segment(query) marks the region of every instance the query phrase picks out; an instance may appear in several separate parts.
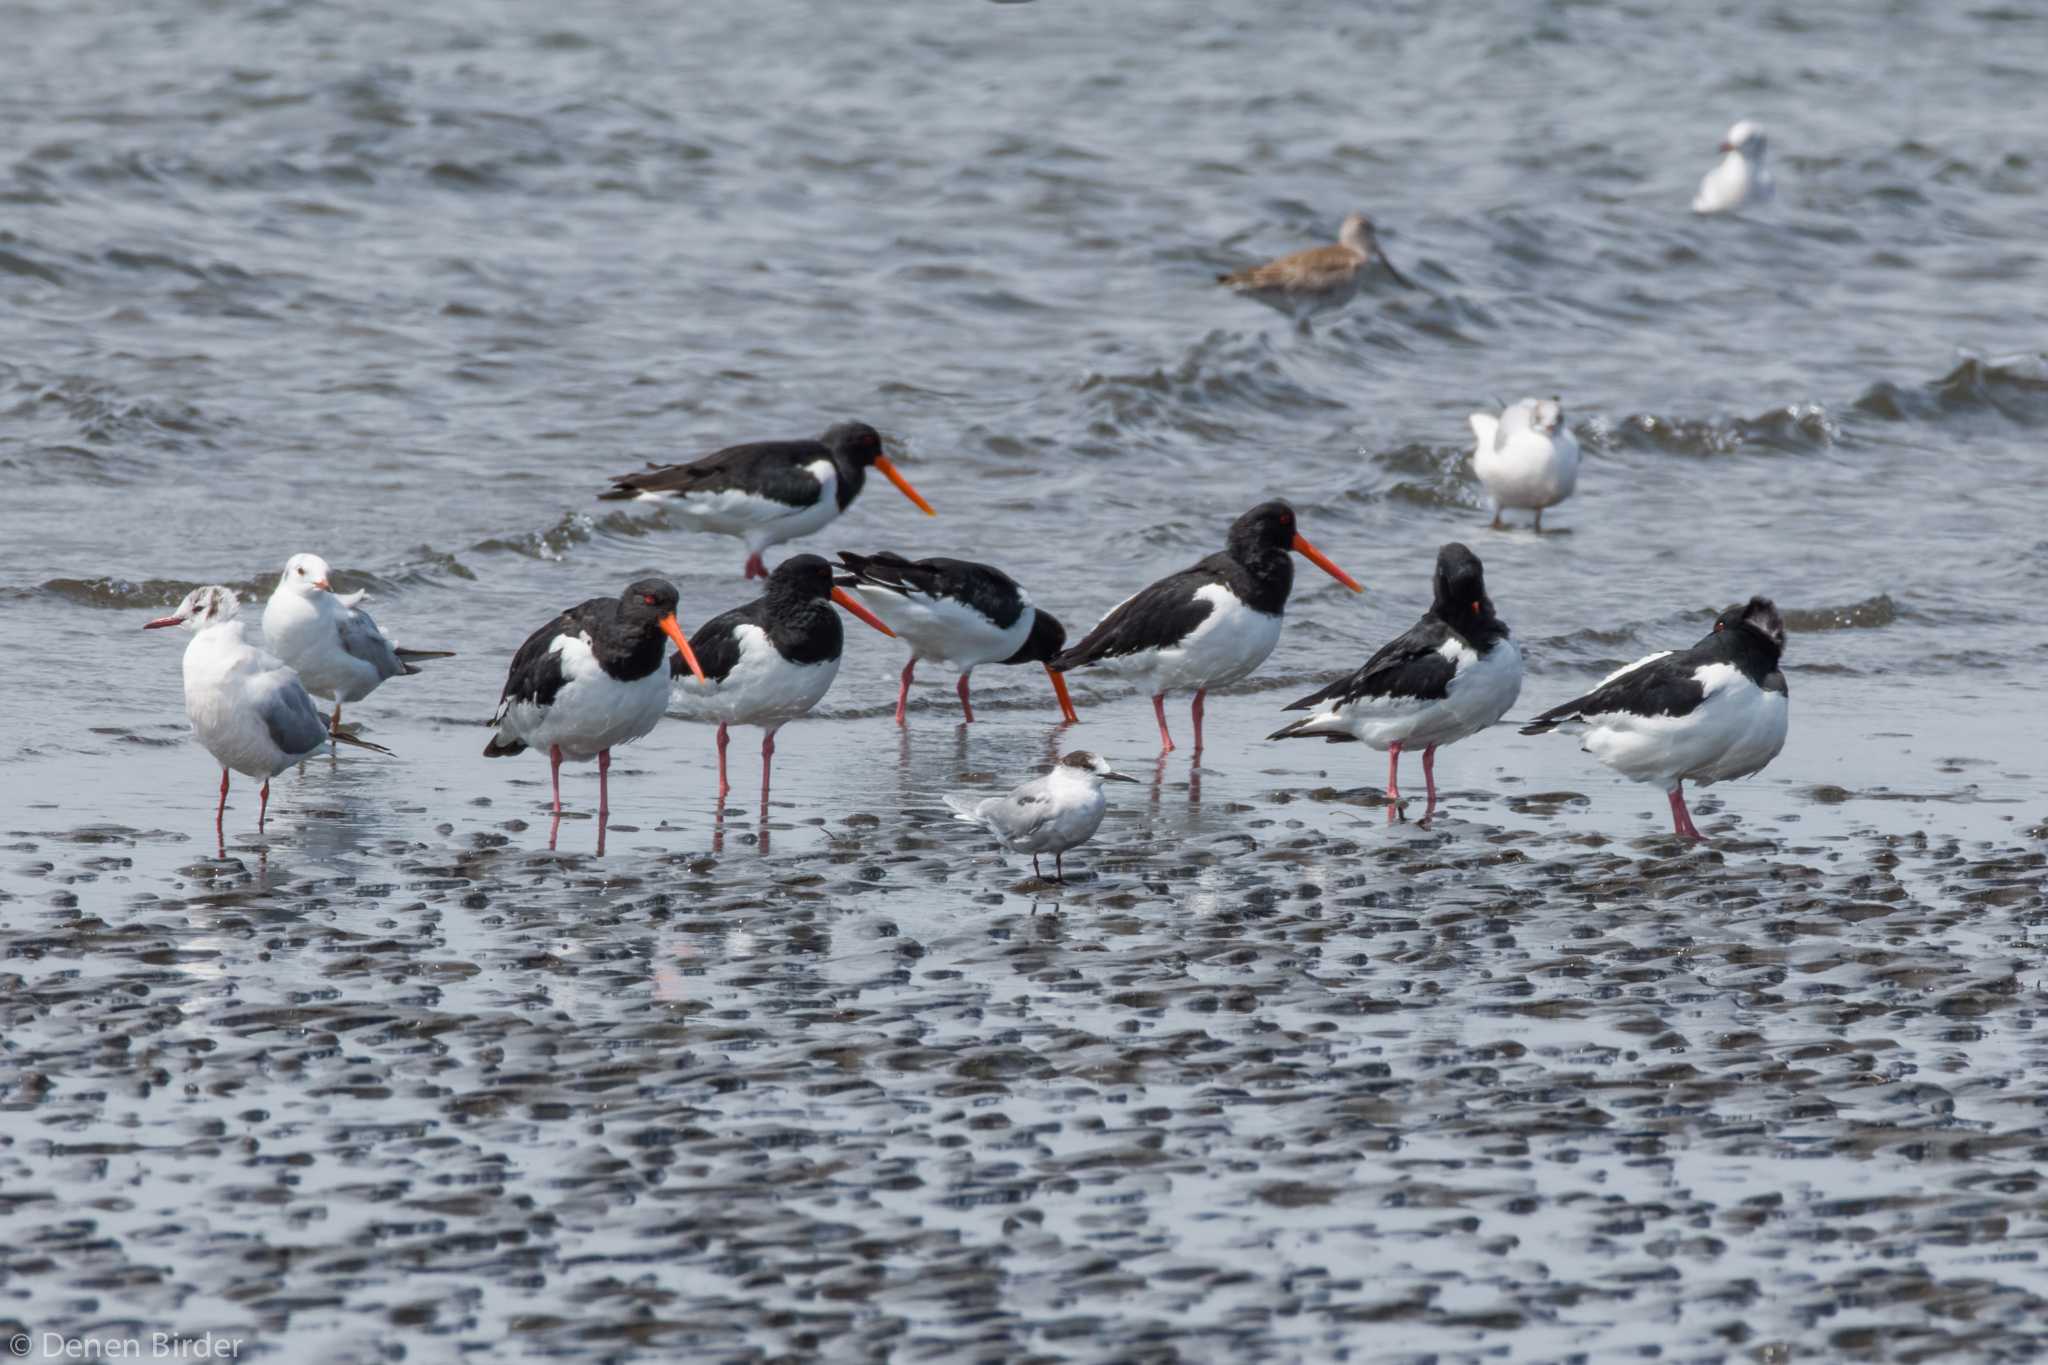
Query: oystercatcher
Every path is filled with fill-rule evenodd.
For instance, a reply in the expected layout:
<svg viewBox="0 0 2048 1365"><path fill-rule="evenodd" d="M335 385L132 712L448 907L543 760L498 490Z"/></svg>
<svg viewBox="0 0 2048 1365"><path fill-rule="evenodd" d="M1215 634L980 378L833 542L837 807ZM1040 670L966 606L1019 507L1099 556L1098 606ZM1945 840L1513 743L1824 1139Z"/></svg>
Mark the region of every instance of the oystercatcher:
<svg viewBox="0 0 2048 1365"><path fill-rule="evenodd" d="M1356 741L1389 753L1389 821L1399 814L1398 765L1404 748L1420 747L1427 792L1425 826L1438 805L1432 766L1436 749L1478 733L1497 722L1518 699L1522 678L1522 659L1486 591L1481 560L1461 543L1443 545L1436 560L1432 604L1413 627L1378 649L1358 671L1284 708L1314 711L1268 738L1322 738L1335 742Z"/></svg>
<svg viewBox="0 0 2048 1365"><path fill-rule="evenodd" d="M691 638L691 648L703 666L695 683L684 681L673 690L674 708L683 718L716 723L720 800L730 791L726 761L730 724L762 726L763 800L765 805L776 733L782 725L809 712L828 691L839 670L845 636L832 602L886 635L894 632L845 590L834 586L831 564L815 554L797 554L782 562L770 575L763 596L708 620Z"/></svg>
<svg viewBox="0 0 2048 1365"><path fill-rule="evenodd" d="M1748 204L1768 203L1774 192L1774 180L1764 163L1767 150L1767 139L1763 130L1747 119L1731 126L1718 148L1723 158L1703 178L1692 204L1693 212L1704 215L1729 212Z"/></svg>
<svg viewBox="0 0 2048 1365"><path fill-rule="evenodd" d="M1194 753L1201 753L1203 709L1207 690L1248 677L1269 655L1277 642L1295 571L1288 551L1299 552L1354 593L1362 587L1296 531L1296 513L1286 501L1275 500L1258 505L1237 519L1228 532L1225 549L1146 587L1111 610L1078 644L1060 654L1049 665L1056 673L1099 663L1118 663L1145 681L1154 705L1164 753L1174 750L1163 709L1166 694L1193 690Z"/></svg>
<svg viewBox="0 0 2048 1365"><path fill-rule="evenodd" d="M364 594L337 595L331 588L329 564L316 554L300 554L292 556L264 609L262 625L267 647L296 672L307 691L336 703L328 728L340 732L342 704L361 700L388 678L420 673L415 661L453 657L453 651L424 650L395 646L370 616L356 605Z"/></svg>
<svg viewBox="0 0 2048 1365"><path fill-rule="evenodd" d="M1337 243L1301 250L1254 267L1217 276L1218 283L1240 294L1302 321L1317 313L1343 307L1354 298L1368 269L1375 261L1402 286L1412 289L1416 287L1392 266L1378 240L1372 221L1364 213L1352 212L1343 219Z"/></svg>
<svg viewBox="0 0 2048 1365"><path fill-rule="evenodd" d="M1534 509L1534 529L1540 533L1542 511L1572 496L1582 455L1578 441L1565 425L1561 400L1528 398L1507 407L1498 418L1488 413L1473 413L1467 418L1477 439L1473 468L1495 503L1491 529L1506 529L1500 514L1506 508Z"/></svg>
<svg viewBox="0 0 2048 1365"><path fill-rule="evenodd" d="M758 442L733 446L688 463L657 466L615 477L614 487L598 496L602 500L654 500L668 503L671 513L693 529L738 537L747 544L746 578L768 577L761 553L770 546L815 532L835 520L861 492L870 466L880 472L928 516L936 513L884 453L877 430L861 422L844 422L829 428L820 439Z"/></svg>
<svg viewBox="0 0 2048 1365"><path fill-rule="evenodd" d="M1105 781L1133 782L1137 779L1116 771L1105 758L1087 751L1075 751L1063 756L1048 774L1019 785L1003 796L978 799L948 795L943 798L958 820L986 828L1006 850L1032 855L1034 876L1042 877L1037 858L1044 852L1054 853L1056 865L1055 881L1064 884L1063 853L1090 840L1102 824L1107 804L1101 787Z"/></svg>
<svg viewBox="0 0 2048 1365"><path fill-rule="evenodd" d="M547 753L550 763L556 829L561 815L559 772L562 761L597 761L600 775L599 834L600 854L608 807L608 772L612 749L650 734L666 712L670 673L664 668L665 638L676 643L680 662L701 678L702 671L677 619L679 596L672 583L652 577L629 584L617 598L592 598L568 609L529 636L514 655L491 725L497 730L482 752L492 758L516 755L530 747Z"/></svg>
<svg viewBox="0 0 2048 1365"><path fill-rule="evenodd" d="M1063 678L1049 663L1065 648L1066 629L1052 614L1036 607L1012 577L988 564L949 558L911 560L889 551L865 556L841 550L839 557L848 573L836 582L857 597L912 648L902 673L895 723L906 725L907 699L916 665L921 659L949 667L958 672L957 689L966 723L974 720L969 691L970 674L977 665L1045 664L1065 721L1078 722Z"/></svg>
<svg viewBox="0 0 2048 1365"><path fill-rule="evenodd" d="M195 737L223 767L215 829L221 833L231 770L261 781L258 832L265 828L270 779L322 749L330 738L328 728L299 677L277 657L250 644L245 637L236 592L222 585L193 588L170 615L146 622L144 630L182 626L194 634L182 657L186 710ZM391 750L346 734L331 736L341 742L385 754Z"/></svg>
<svg viewBox="0 0 2048 1365"><path fill-rule="evenodd" d="M1685 803L1682 786L1688 778L1701 786L1754 774L1781 751L1788 729L1789 687L1780 666L1786 631L1772 600L1756 595L1745 604L1722 612L1710 633L1687 651L1653 653L1608 676L1592 691L1542 713L1521 732L1535 735L1559 728L1582 736L1581 748L1631 780L1659 785L1668 793L1675 834L1685 839L1702 840Z"/></svg>

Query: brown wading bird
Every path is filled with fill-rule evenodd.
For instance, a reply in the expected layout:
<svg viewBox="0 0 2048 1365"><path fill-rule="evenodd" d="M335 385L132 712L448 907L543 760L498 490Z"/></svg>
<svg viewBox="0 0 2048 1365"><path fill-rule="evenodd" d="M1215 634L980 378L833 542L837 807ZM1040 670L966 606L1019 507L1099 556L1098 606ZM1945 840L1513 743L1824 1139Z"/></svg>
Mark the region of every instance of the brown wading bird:
<svg viewBox="0 0 2048 1365"><path fill-rule="evenodd" d="M1343 307L1356 295L1367 270L1376 261L1402 286L1412 289L1417 287L1394 268L1378 242L1373 222L1363 213L1353 212L1344 218L1337 243L1302 250L1244 270L1218 276L1218 282L1238 294L1256 300L1306 324L1310 315Z"/></svg>

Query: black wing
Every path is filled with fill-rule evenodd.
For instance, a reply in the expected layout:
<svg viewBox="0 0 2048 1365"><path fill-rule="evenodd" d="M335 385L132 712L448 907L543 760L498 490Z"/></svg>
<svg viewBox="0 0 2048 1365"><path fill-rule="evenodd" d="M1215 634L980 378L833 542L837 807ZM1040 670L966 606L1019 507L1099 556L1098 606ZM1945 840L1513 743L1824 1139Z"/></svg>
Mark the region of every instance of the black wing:
<svg viewBox="0 0 2048 1365"><path fill-rule="evenodd" d="M723 682L740 660L739 627L746 625L760 626L761 601L757 600L711 618L690 636L690 645L708 682ZM690 671L679 651L670 660L671 677L687 676Z"/></svg>
<svg viewBox="0 0 2048 1365"><path fill-rule="evenodd" d="M1691 713L1704 699L1705 689L1694 675L1707 659L1701 659L1701 645L1689 650L1648 656L1618 675L1612 676L1591 692L1545 711L1520 731L1525 734L1543 734L1563 722L1587 717L1620 713L1642 716L1683 716Z"/></svg>
<svg viewBox="0 0 2048 1365"><path fill-rule="evenodd" d="M1315 693L1289 704L1284 710L1308 710L1329 702L1343 704L1367 698L1399 697L1426 700L1443 700L1456 671L1456 663L1441 652L1443 645L1453 637L1447 624L1432 614L1425 614L1417 624L1376 651L1361 668Z"/></svg>
<svg viewBox="0 0 2048 1365"><path fill-rule="evenodd" d="M1219 553L1208 557L1194 566L1153 583L1111 611L1081 641L1051 661L1053 670L1062 671L1145 650L1174 646L1187 637L1212 613L1213 603L1196 595L1202 587L1227 581L1228 556Z"/></svg>
<svg viewBox="0 0 2048 1365"><path fill-rule="evenodd" d="M649 467L641 471L613 477L613 487L598 496L602 499L629 499L648 493L683 495L696 492L741 491L799 508L815 502L820 491L818 481L804 469L808 464L832 458L830 450L817 440L753 442L731 447L688 463Z"/></svg>
<svg viewBox="0 0 2048 1365"><path fill-rule="evenodd" d="M1009 629L1024 609L1025 599L1020 587L1009 575L987 564L942 557L912 561L890 551L867 556L841 551L839 557L858 583L931 598L956 600L993 622L999 629Z"/></svg>
<svg viewBox="0 0 2048 1365"><path fill-rule="evenodd" d="M507 704L532 702L549 707L566 681L558 653L551 649L552 642L560 635L597 634L605 611L616 611L616 600L598 598L589 600L567 610L530 635L515 654L499 699L498 715L501 719Z"/></svg>

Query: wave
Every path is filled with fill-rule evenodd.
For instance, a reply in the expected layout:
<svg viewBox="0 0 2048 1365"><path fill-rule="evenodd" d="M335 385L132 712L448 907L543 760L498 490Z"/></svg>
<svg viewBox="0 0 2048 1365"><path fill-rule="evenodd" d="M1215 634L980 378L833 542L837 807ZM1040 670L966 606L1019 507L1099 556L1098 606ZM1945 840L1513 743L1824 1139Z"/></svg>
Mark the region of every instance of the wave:
<svg viewBox="0 0 2048 1365"><path fill-rule="evenodd" d="M2048 423L2048 354L2020 353L1988 359L1969 355L1943 377L1918 386L1904 387L1882 380L1870 386L1852 405L1860 414L1888 421L1939 421L1955 415L1992 413L2025 425Z"/></svg>
<svg viewBox="0 0 2048 1365"><path fill-rule="evenodd" d="M1835 446L1840 440L1840 425L1821 404L1806 403L1771 409L1753 418L1700 419L1672 418L1650 413L1632 414L1610 424L1597 418L1578 430L1582 440L1595 450L1617 449L1638 450L1702 457L1735 453L1745 449L1764 448L1799 454L1816 452Z"/></svg>

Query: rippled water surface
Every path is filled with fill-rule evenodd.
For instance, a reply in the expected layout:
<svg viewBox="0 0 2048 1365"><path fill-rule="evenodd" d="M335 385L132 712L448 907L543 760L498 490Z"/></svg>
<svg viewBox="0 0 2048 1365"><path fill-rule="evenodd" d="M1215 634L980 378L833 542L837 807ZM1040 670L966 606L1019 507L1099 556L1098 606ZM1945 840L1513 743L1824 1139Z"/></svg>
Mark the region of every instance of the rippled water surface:
<svg viewBox="0 0 2048 1365"><path fill-rule="evenodd" d="M2042 286L2048 175L2038 124L2048 21L2026 6L1125 3L174 5L32 0L9 10L8 152L0 178L0 691L10 699L0 761L0 1324L38 1356L173 1332L277 1359L2022 1360L2048 1352L2042 1018L2048 569ZM594 856L595 772L572 774L558 853L547 850L546 765L478 757L509 652L555 609L653 571L677 582L690 624L746 599L738 542L690 537L657 510L594 502L609 473L848 417L874 422L941 515L928 521L879 481L811 548L966 553L1003 564L1073 626L1201 552L1253 501L1284 494L1364 598L1306 569L1273 660L1209 707L1208 751L1155 763L1150 706L1113 678L1076 675L1083 726L1064 733L1037 670L983 670L972 728L933 669L894 728L895 647L861 630L817 716L784 730L765 808L746 731L722 810L709 731L674 721L620 757L605 857ZM1695 800L1708 849L1670 842L1659 794L1506 726L1443 753L1448 810L1430 831L1386 822L1383 761L1352 746L1265 745L1280 705L1359 659L1423 608L1436 545L1471 542L1528 658L1527 712L1762 591L1787 609L1793 731L1768 771ZM266 834L239 778L217 857L214 768L185 735L176 641L137 628L198 582L259 595L298 550L321 552L403 643L460 651L353 709L393 759L350 753L278 779ZM1004 786L1075 745L1139 772L1062 892L944 816L939 793ZM1533 534L1487 531L1464 415L1523 393L1559 394L1589 453L1579 493ZM1369 210L1416 292L1381 284L1309 334L1212 286L1215 273L1329 238L1349 208ZM1745 115L1770 127L1779 197L1753 216L1698 221L1685 208L1725 126Z"/></svg>

